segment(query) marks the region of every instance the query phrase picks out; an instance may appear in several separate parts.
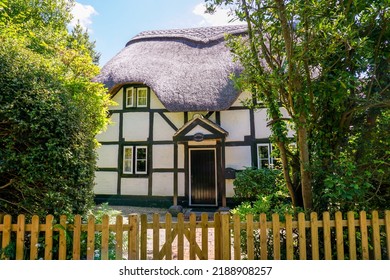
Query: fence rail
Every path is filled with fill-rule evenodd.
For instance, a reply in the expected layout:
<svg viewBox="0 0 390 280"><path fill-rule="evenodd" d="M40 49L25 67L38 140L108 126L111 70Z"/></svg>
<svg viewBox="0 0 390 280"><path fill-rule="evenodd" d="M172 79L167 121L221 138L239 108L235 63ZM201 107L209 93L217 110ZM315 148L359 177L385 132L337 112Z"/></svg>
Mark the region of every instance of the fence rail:
<svg viewBox="0 0 390 280"><path fill-rule="evenodd" d="M167 212L164 219L155 213L149 222L147 216L134 214L124 217L120 215L110 219L106 214L98 223L93 215L83 221L81 216L77 215L70 222L66 216L61 216L59 221L55 221L53 216L49 215L44 219L34 216L27 223L24 215L19 215L14 222L10 215L0 215L0 259L61 259L131 259L179 259L201 260L208 259L326 259L390 259L390 210L382 212L374 211L367 213L363 211L358 213L350 212L344 214L340 212L335 213L333 218L328 212L322 213L322 221L314 211L307 216L303 213L299 213L296 218L290 215L280 216L273 213L268 221L266 213L258 216L247 215L243 222L239 216L226 213L216 213L211 218L206 212L197 217L193 212L186 220L183 214L173 217Z"/></svg>

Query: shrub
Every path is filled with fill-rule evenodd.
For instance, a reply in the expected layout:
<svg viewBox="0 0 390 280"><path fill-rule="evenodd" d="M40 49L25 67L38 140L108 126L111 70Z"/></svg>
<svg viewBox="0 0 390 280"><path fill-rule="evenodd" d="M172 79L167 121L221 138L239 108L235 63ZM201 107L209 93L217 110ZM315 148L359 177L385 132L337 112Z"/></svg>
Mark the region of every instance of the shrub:
<svg viewBox="0 0 390 280"><path fill-rule="evenodd" d="M233 214L239 214L241 221L246 221L246 216L253 213L254 221L259 221L259 215L262 213L266 213L269 220L271 218L270 214L275 213L279 214L282 219L286 213L294 214L294 209L292 206L288 191L281 178L281 174L280 170L247 168L238 174L236 179L233 183L235 187L235 198L241 203L230 212ZM260 230L254 230L255 259L260 259ZM247 237L246 230L242 230L240 243L241 251L244 255L247 254ZM267 242L269 258L273 259L272 240L272 231L268 231ZM281 237L281 248L285 248L285 237L282 232Z"/></svg>

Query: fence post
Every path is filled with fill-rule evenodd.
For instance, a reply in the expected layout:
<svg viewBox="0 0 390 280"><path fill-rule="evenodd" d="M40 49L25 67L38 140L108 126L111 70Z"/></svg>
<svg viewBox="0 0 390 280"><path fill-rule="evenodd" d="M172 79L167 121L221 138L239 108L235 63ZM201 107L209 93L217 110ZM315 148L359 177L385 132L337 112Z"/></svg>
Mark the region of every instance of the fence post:
<svg viewBox="0 0 390 280"><path fill-rule="evenodd" d="M184 215L183 213L179 213L177 217L177 249L178 247L177 258L179 260L183 260L184 258Z"/></svg>
<svg viewBox="0 0 390 280"><path fill-rule="evenodd" d="M81 226L81 216L79 215L75 215L74 219L73 236L73 260L79 260L80 258L80 252Z"/></svg>
<svg viewBox="0 0 390 280"><path fill-rule="evenodd" d="M285 214L285 222L286 240L286 259L289 260L293 260L294 258L293 236L292 219L292 215L290 214Z"/></svg>
<svg viewBox="0 0 390 280"><path fill-rule="evenodd" d="M355 260L357 259L356 248L356 237L355 220L355 216L354 218L355 213L353 211L349 211L347 214L348 233L349 247L349 259L351 260Z"/></svg>
<svg viewBox="0 0 390 280"><path fill-rule="evenodd" d="M4 213L0 213L0 224L3 224L3 220L5 215ZM0 232L0 249L2 249L2 237L3 235L1 231ZM1 260L1 255L0 258Z"/></svg>
<svg viewBox="0 0 390 280"><path fill-rule="evenodd" d="M381 250L380 246L381 246L379 222L378 212L375 210L373 211L372 212L371 225L372 227L373 241L374 259L377 260L381 260Z"/></svg>
<svg viewBox="0 0 390 280"><path fill-rule="evenodd" d="M190 213L190 217L189 219L190 223L189 228L190 231L189 236L189 242L190 246L189 251L189 256L190 260L195 260L196 258L195 246L196 244L196 214L194 213Z"/></svg>
<svg viewBox="0 0 390 280"><path fill-rule="evenodd" d="M344 260L344 249L343 230L343 224L342 226L343 220L342 213L339 211L338 210L335 214L335 218L336 236L336 241L337 259L340 260Z"/></svg>
<svg viewBox="0 0 390 280"><path fill-rule="evenodd" d="M153 215L153 258L154 260L158 260L159 258L159 248L160 244L159 237L159 230L160 226L159 221L159 214L155 213Z"/></svg>
<svg viewBox="0 0 390 280"><path fill-rule="evenodd" d="M306 235L305 218L305 214L302 212L301 211L298 215L298 223L299 241L299 256L300 260L306 260L307 256L306 247Z"/></svg>
<svg viewBox="0 0 390 280"><path fill-rule="evenodd" d="M172 240L171 236L172 222L172 217L170 213L168 211L165 216L165 257L166 260L172 260Z"/></svg>
<svg viewBox="0 0 390 280"><path fill-rule="evenodd" d="M280 225L279 216L277 213L273 213L275 214L272 214L272 228L273 242L272 240L273 246L273 252L274 260L279 260L281 259L280 248Z"/></svg>
<svg viewBox="0 0 390 280"><path fill-rule="evenodd" d="M385 213L385 223L386 235L387 257L389 261L390 259L390 210L386 210Z"/></svg>
<svg viewBox="0 0 390 280"><path fill-rule="evenodd" d="M267 226L267 222L266 215L265 213L261 213L260 216L260 259L263 260L267 260L268 256L267 239L268 239Z"/></svg>
<svg viewBox="0 0 390 280"><path fill-rule="evenodd" d="M234 231L233 229L234 235L234 259L236 260L240 260L241 258L241 241L240 237L241 233L241 226L240 217L238 214L234 214L233 217L233 223Z"/></svg>
<svg viewBox="0 0 390 280"><path fill-rule="evenodd" d="M102 218L102 225L101 244L101 260L108 260L109 258L109 216L106 214L104 214Z"/></svg>
<svg viewBox="0 0 390 280"><path fill-rule="evenodd" d="M324 244L324 248L325 260L330 260L332 259L331 246L331 235L330 220L330 216L329 212L324 212L323 215L323 226Z"/></svg>
<svg viewBox="0 0 390 280"><path fill-rule="evenodd" d="M12 219L11 215L5 215L3 221L3 230L2 243L2 247L0 248L6 248L9 244L11 240L11 235ZM1 259L2 258L5 257L0 255Z"/></svg>
<svg viewBox="0 0 390 280"><path fill-rule="evenodd" d="M312 259L314 260L318 260L319 258L319 248L318 229L318 220L317 213L315 212L311 212L310 215L310 219L311 237L312 255Z"/></svg>
<svg viewBox="0 0 390 280"><path fill-rule="evenodd" d="M22 260L24 256L24 249L25 229L25 216L23 215L19 215L17 219L17 228L16 247L16 260Z"/></svg>
<svg viewBox="0 0 390 280"><path fill-rule="evenodd" d="M246 217L247 225L246 229L247 239L247 256L248 260L254 260L255 257L254 252L254 229L253 218L253 214L247 214Z"/></svg>
<svg viewBox="0 0 390 280"><path fill-rule="evenodd" d="M230 258L230 251L231 247L230 240L230 215L227 213L222 213L221 216L221 231L222 247L221 245L222 253L222 259L225 260L229 260Z"/></svg>
<svg viewBox="0 0 390 280"><path fill-rule="evenodd" d="M45 231L45 260L52 260L52 258L53 252L52 254L53 246L53 222L54 218L53 215L48 215L46 216Z"/></svg>
<svg viewBox="0 0 390 280"><path fill-rule="evenodd" d="M94 260L94 259L95 253L94 255L95 247L95 217L92 215L91 214L88 218L87 235L87 259L90 260Z"/></svg>
<svg viewBox="0 0 390 280"><path fill-rule="evenodd" d="M361 211L360 214L359 224L360 224L361 237L362 255L362 259L364 260L368 260L369 258L368 238L367 227L366 213L365 211Z"/></svg>
<svg viewBox="0 0 390 280"><path fill-rule="evenodd" d="M61 227L59 231L59 260L65 260L66 258L66 250L67 250L66 246L67 224L67 216L65 215L61 215L60 218L60 225Z"/></svg>
<svg viewBox="0 0 390 280"><path fill-rule="evenodd" d="M140 256L141 260L146 260L147 258L147 223L148 223L146 214L142 214L141 217L141 224L140 249Z"/></svg>
<svg viewBox="0 0 390 280"><path fill-rule="evenodd" d="M139 242L138 223L138 215L136 214L131 214L129 217L130 231L129 229L128 238L129 247L128 256L129 260L138 260L139 258L139 251L138 246Z"/></svg>
<svg viewBox="0 0 390 280"><path fill-rule="evenodd" d="M36 215L35 214L32 218L31 229L30 248L30 260L37 260L38 256L38 249L39 243L38 245L39 229L39 217Z"/></svg>
<svg viewBox="0 0 390 280"><path fill-rule="evenodd" d="M116 231L115 238L116 242L115 247L115 251L116 257L115 255L116 260L122 260L123 258L123 216L121 215L117 215L116 218Z"/></svg>
<svg viewBox="0 0 390 280"><path fill-rule="evenodd" d="M216 212L214 215L214 259L216 260L220 260L221 258L221 222L220 213Z"/></svg>
<svg viewBox="0 0 390 280"><path fill-rule="evenodd" d="M209 217L207 213L202 213L201 218L202 237L202 260L207 260L208 258L208 234L209 230L208 223L208 217Z"/></svg>

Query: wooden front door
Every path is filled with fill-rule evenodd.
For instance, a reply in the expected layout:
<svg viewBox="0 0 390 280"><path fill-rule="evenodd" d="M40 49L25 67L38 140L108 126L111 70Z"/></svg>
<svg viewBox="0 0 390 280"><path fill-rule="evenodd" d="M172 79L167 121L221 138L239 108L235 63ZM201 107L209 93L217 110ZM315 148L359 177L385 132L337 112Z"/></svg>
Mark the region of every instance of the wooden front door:
<svg viewBox="0 0 390 280"><path fill-rule="evenodd" d="M216 156L215 149L190 149L190 205L208 205L213 206L217 205L217 191L216 168Z"/></svg>

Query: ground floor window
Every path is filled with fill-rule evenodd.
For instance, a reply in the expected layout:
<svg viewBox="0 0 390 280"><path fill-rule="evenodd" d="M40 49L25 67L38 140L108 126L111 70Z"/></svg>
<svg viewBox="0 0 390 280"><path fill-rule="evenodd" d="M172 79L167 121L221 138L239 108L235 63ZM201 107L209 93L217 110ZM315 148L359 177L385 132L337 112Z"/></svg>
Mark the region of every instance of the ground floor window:
<svg viewBox="0 0 390 280"><path fill-rule="evenodd" d="M264 168L273 168L274 160L271 155L272 149L272 145L269 143L260 143L262 144L257 144L257 151L258 167L259 169Z"/></svg>
<svg viewBox="0 0 390 280"><path fill-rule="evenodd" d="M130 146L130 145L124 147L123 160L123 173L126 174L147 174L147 147L145 146Z"/></svg>

